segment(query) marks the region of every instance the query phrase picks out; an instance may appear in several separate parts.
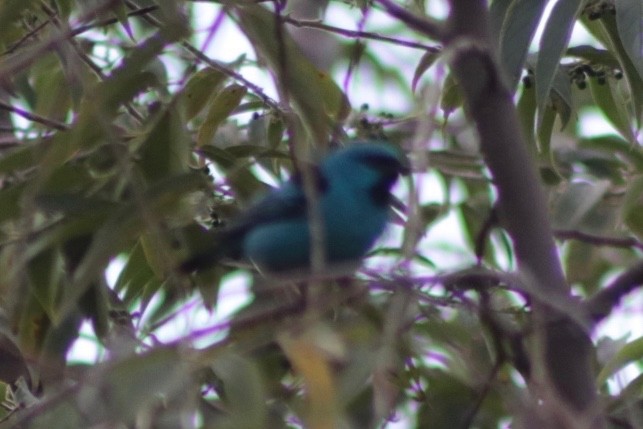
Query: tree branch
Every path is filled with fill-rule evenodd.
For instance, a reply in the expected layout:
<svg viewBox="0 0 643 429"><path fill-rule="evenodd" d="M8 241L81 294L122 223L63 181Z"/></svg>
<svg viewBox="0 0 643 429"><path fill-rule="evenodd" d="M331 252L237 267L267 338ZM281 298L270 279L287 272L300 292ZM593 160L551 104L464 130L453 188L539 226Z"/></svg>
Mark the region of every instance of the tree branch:
<svg viewBox="0 0 643 429"><path fill-rule="evenodd" d="M420 17L402 8L394 3L390 0L377 0L377 2L381 4L390 15L398 19L406 24L411 28L435 40L441 40L445 38L444 30L440 24L422 17Z"/></svg>
<svg viewBox="0 0 643 429"><path fill-rule="evenodd" d="M36 122L51 128L62 131L69 129L68 125L58 121L44 117L34 113L29 112L20 108L14 106L3 101L0 101L0 109L12 112L22 117L31 121Z"/></svg>
<svg viewBox="0 0 643 429"><path fill-rule="evenodd" d="M282 16L282 21L299 28L312 28L329 32L347 37L368 39L380 41L411 48L425 50L431 52L438 52L442 49L438 47L428 45L412 41L381 35L377 33L366 31L360 31L350 30L339 27L333 26L314 20L298 20L288 16Z"/></svg>
<svg viewBox="0 0 643 429"><path fill-rule="evenodd" d="M451 0L451 8L444 43L445 49L450 52L452 72L459 84L468 107L467 112L476 125L484 158L491 172L498 195L499 218L512 239L519 267L534 291L533 313L537 348L532 360L540 363L537 367L544 372L536 382L543 382L556 394L546 402L552 413L550 420L552 428L581 417L588 423L585 427L604 427L602 420L596 418L597 400L591 363L592 345L587 329L553 303L571 303L570 289L566 283L552 233L545 195L522 134L522 128L512 100L512 94L503 81L500 68L496 61L495 46L488 27L488 12L485 0ZM562 402L554 401L557 396Z"/></svg>
<svg viewBox="0 0 643 429"><path fill-rule="evenodd" d="M600 236L575 230L555 230L554 233L557 238L563 240L571 239L580 241L595 245L626 248L635 248L643 250L643 243L633 238L624 238Z"/></svg>
<svg viewBox="0 0 643 429"><path fill-rule="evenodd" d="M613 308L615 308L623 297L633 291L638 287L643 286L643 262L639 262L638 264L625 271L620 275L605 288L597 293L586 302L587 311L593 321L597 323L609 315Z"/></svg>

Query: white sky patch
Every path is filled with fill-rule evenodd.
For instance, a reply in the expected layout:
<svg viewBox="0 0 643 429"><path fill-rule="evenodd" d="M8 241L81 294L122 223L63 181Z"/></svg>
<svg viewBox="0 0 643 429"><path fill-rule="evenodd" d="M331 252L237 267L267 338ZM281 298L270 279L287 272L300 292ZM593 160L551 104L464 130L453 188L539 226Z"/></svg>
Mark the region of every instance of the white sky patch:
<svg viewBox="0 0 643 429"><path fill-rule="evenodd" d="M591 108L593 109L583 109L579 117L579 132L581 136L586 137L598 136L608 134L620 136L620 135L612 125L608 122L603 114L597 109Z"/></svg>

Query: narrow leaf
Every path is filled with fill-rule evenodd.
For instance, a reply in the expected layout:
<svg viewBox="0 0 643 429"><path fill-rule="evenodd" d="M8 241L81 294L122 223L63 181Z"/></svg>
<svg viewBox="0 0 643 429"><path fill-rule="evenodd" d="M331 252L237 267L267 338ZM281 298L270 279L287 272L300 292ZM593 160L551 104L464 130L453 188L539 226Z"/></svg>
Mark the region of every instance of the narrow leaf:
<svg viewBox="0 0 643 429"><path fill-rule="evenodd" d="M500 53L501 63L513 89L520 78L523 66L526 59L529 47L548 1L544 0L516 0L511 5L507 11L501 30L500 39Z"/></svg>
<svg viewBox="0 0 643 429"><path fill-rule="evenodd" d="M439 57L441 53L432 51L427 51L421 58L414 72L411 88L414 93L418 82L421 77L435 62Z"/></svg>
<svg viewBox="0 0 643 429"><path fill-rule="evenodd" d="M559 0L555 5L552 10L546 25L541 39L535 73L538 108L542 110L547 100L556 73L559 67L560 60L567 47L575 21L583 6L584 2L581 0Z"/></svg>
<svg viewBox="0 0 643 429"><path fill-rule="evenodd" d="M232 84L225 88L212 100L204 122L199 129L197 137L197 146L201 147L211 142L214 136L216 131L220 125L234 110L240 103L247 91L246 87L236 84Z"/></svg>
<svg viewBox="0 0 643 429"><path fill-rule="evenodd" d="M616 18L616 22L619 36L624 50L627 54L634 67L637 71L640 79L643 79L643 3L639 0L615 0Z"/></svg>
<svg viewBox="0 0 643 429"><path fill-rule="evenodd" d="M204 68L191 76L181 94L181 101L186 113L186 120L190 120L202 110L212 95L216 93L227 77L221 72L211 68Z"/></svg>
<svg viewBox="0 0 643 429"><path fill-rule="evenodd" d="M601 369L596 382L598 386L602 386L606 382L609 377L628 364L634 362L640 362L643 357L643 337L642 337L630 342L620 349L618 353Z"/></svg>
<svg viewBox="0 0 643 429"><path fill-rule="evenodd" d="M608 120L625 139L632 143L636 142L634 137L629 120L630 116L627 111L625 99L623 100L618 89L611 78L601 81L595 78L589 78L589 84L592 95L596 104Z"/></svg>

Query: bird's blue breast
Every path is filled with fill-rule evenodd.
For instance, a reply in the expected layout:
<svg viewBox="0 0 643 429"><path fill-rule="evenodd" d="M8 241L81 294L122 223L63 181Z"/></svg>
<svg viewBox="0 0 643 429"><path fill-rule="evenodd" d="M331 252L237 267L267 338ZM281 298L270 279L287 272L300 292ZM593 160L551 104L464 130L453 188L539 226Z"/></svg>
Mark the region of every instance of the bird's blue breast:
<svg viewBox="0 0 643 429"><path fill-rule="evenodd" d="M331 193L321 201L326 261L329 265L359 260L370 248L385 228L388 216L387 211L375 210L370 206L360 207L364 202ZM310 267L311 243L309 224L306 215L302 217L263 225L255 228L246 235L243 246L245 256L260 268L269 271L280 271Z"/></svg>

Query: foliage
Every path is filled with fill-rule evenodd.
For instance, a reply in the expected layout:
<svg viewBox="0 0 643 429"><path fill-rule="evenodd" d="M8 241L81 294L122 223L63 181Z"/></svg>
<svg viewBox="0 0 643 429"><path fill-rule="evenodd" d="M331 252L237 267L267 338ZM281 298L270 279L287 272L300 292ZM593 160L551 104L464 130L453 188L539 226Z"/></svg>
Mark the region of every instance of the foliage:
<svg viewBox="0 0 643 429"><path fill-rule="evenodd" d="M547 196L546 206L568 285L578 300L549 293L520 251L531 247L509 225L512 217L528 231L536 228L517 213L499 211L497 204L513 198L527 205L540 200L532 195L506 195L476 116L486 107L471 100L469 88L489 78L482 73L462 76L458 54L485 41L466 38L456 12L474 0L451 0L452 15L444 22L437 2L360 1L205 2L217 14L204 39L196 30L198 2L139 0L32 0L0 2L0 384L7 394L0 427L95 427L352 428L381 427L401 417L415 427L547 427L583 427L591 419L598 426L643 428L643 341L597 339L586 354L595 361L589 383L597 386L599 399L563 380L547 384L547 377L573 370L561 356L560 365L539 356L548 354L538 336L539 305L564 313L590 334L621 300L643 282L643 153L640 136L643 108L642 3L638 0L559 0L546 16L546 1L496 0L488 7L490 29L505 83L510 89L528 150ZM339 141L384 136L407 150L418 173L404 183L395 218L405 229L395 244L375 248L364 269L349 278L300 282L253 277L250 302L226 320L197 325L189 312L223 312L227 302L218 292L229 276L247 268L227 263L188 277L175 267L204 242L203 225L217 228L266 187L260 178L270 175L279 180ZM250 40L258 59L246 53L228 64L212 58L208 44L224 24L234 26ZM380 114L352 106L346 93L395 93L402 110ZM88 320L102 351L96 362L74 363L67 354ZM591 111L599 111L616 131L608 135L582 135L578 118ZM461 248L431 239L430 232L456 216L465 241ZM634 362L640 375L617 390L609 382L619 370ZM272 75L277 96L244 74L249 68ZM106 284L105 270L117 258L125 263L114 286ZM427 176L442 186L441 198L427 200L422 192ZM163 329L187 320L189 327L177 339L163 340ZM592 44L569 44L574 25L587 29ZM359 30L338 27L330 10L353 17ZM414 71L386 58L390 48L414 62ZM536 53L529 51L538 23L547 20ZM510 182L531 181L517 160ZM389 20L377 32L367 31L370 18ZM597 406L589 410L573 408L578 396ZM490 126L503 129L512 118L499 118ZM442 253L458 262L443 267ZM519 135L509 144L524 145Z"/></svg>

